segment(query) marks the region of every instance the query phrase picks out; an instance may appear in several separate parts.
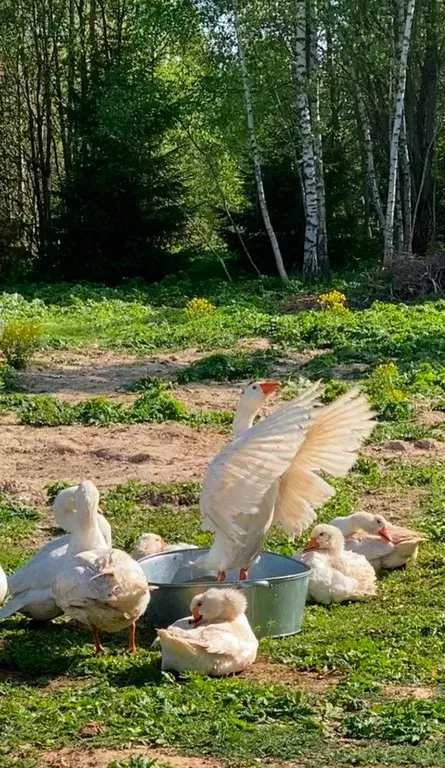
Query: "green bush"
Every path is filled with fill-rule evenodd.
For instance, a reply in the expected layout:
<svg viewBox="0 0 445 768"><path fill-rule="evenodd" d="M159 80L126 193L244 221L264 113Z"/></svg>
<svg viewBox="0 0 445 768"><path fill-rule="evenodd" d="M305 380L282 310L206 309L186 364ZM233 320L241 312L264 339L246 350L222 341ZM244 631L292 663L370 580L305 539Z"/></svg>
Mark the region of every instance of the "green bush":
<svg viewBox="0 0 445 768"><path fill-rule="evenodd" d="M29 363L35 351L39 345L39 341L42 334L42 330L40 325L31 321L18 321L6 324L0 337L0 348L4 355L7 364L16 369L25 369Z"/></svg>
<svg viewBox="0 0 445 768"><path fill-rule="evenodd" d="M18 375L14 369L9 364L0 365L0 392L9 393L18 391L19 387L19 380Z"/></svg>
<svg viewBox="0 0 445 768"><path fill-rule="evenodd" d="M36 427L43 426L55 426L70 425L74 423L75 419L75 406L71 407L69 404L58 401L50 396L41 395L24 399L19 405L19 410L21 418L21 423Z"/></svg>
<svg viewBox="0 0 445 768"><path fill-rule="evenodd" d="M194 362L179 372L177 378L179 383L206 381L233 381L243 379L257 379L269 375L271 367L271 354L266 352L245 353L241 352L236 354L215 354Z"/></svg>
<svg viewBox="0 0 445 768"><path fill-rule="evenodd" d="M412 404L409 402L405 379L395 364L391 362L377 366L369 377L364 383L364 389L369 395L374 408L383 421L395 421L400 422L409 420L412 413Z"/></svg>

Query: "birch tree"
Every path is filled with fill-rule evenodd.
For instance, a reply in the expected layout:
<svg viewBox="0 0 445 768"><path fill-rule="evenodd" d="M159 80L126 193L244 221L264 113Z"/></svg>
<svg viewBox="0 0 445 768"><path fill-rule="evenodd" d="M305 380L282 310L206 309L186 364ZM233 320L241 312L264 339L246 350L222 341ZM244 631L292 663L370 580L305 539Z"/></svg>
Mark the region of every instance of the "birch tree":
<svg viewBox="0 0 445 768"><path fill-rule="evenodd" d="M253 164L258 199L264 223L272 248L278 272L283 281L287 281L288 277L284 265L278 241L270 218L264 188L259 150L256 136L250 80L236 0L233 5L233 15L237 46L242 78L244 98L248 129L250 153Z"/></svg>
<svg viewBox="0 0 445 768"><path fill-rule="evenodd" d="M398 164L400 145L400 138L402 127L407 74L407 66L411 40L412 27L415 10L415 0L408 0L406 11L404 29L399 61L394 114L390 147L389 176L384 238L384 247L383 262L385 266L389 266L392 261L394 249L394 227L398 173ZM398 2L404 4L404 0L398 0Z"/></svg>
<svg viewBox="0 0 445 768"><path fill-rule="evenodd" d="M317 176L316 165L309 99L309 84L307 62L307 47L308 25L306 0L296 0L296 30L294 67L297 90L296 101L296 106L299 116L302 151L302 158L301 163L304 194L305 226L303 270L305 275L314 275L320 272L320 264L318 258L319 214L317 191Z"/></svg>
<svg viewBox="0 0 445 768"><path fill-rule="evenodd" d="M328 272L328 248L326 214L326 196L324 175L323 148L320 114L320 85L318 39L318 21L316 5L316 0L310 3L311 12L309 21L310 27L310 55L309 59L310 69L309 75L312 86L310 105L311 119L313 134L313 143L315 159L316 186L318 214L317 251L319 267L322 272Z"/></svg>
<svg viewBox="0 0 445 768"><path fill-rule="evenodd" d="M383 236L385 227L385 219L377 181L377 177L375 168L373 143L370 126L363 97L360 86L355 77L355 73L352 71L356 95L357 109L363 141L363 147L365 158L367 186L374 206L382 236Z"/></svg>

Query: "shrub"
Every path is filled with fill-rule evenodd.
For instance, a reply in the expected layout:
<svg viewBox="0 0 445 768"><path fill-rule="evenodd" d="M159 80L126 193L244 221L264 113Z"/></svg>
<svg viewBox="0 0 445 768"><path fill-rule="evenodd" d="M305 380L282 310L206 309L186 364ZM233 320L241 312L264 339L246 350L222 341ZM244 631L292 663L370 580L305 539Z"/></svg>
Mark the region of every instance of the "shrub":
<svg viewBox="0 0 445 768"><path fill-rule="evenodd" d="M132 409L130 419L136 423L172 421L186 421L188 417L188 412L186 406L167 392L152 392L148 391L141 395L135 402Z"/></svg>
<svg viewBox="0 0 445 768"><path fill-rule="evenodd" d="M5 364L0 366L0 392L4 393L15 392L19 390L19 384L18 375L14 369L9 365Z"/></svg>
<svg viewBox="0 0 445 768"><path fill-rule="evenodd" d="M42 333L41 325L31 321L18 321L9 323L4 326L3 332L0 338L0 347L8 365L20 370L26 368L39 344L39 340Z"/></svg>
<svg viewBox="0 0 445 768"><path fill-rule="evenodd" d="M271 366L271 355L266 352L240 353L233 354L214 354L194 362L179 372L177 377L178 383L185 383L203 381L233 381L243 379L257 379L269 375Z"/></svg>
<svg viewBox="0 0 445 768"><path fill-rule="evenodd" d="M372 404L381 418L385 421L404 421L410 418L412 414L412 407L409 401L404 378L395 364L391 362L377 366L370 376L364 383L364 388L370 396Z"/></svg>
<svg viewBox="0 0 445 768"><path fill-rule="evenodd" d="M56 400L50 396L40 395L33 397L28 397L20 406L21 423L36 427L43 426L60 426L73 424L75 420L75 407L73 408L68 404Z"/></svg>

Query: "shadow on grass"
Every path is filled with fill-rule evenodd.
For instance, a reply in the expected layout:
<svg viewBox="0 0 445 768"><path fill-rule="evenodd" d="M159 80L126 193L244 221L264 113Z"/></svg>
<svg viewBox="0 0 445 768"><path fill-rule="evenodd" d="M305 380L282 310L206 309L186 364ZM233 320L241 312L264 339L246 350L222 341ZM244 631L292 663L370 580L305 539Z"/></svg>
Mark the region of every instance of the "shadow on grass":
<svg viewBox="0 0 445 768"><path fill-rule="evenodd" d="M69 623L58 622L47 624L42 624L24 619L12 619L3 623L4 637L0 662L0 680L14 684L27 684L32 686L45 687L57 678L75 679L82 678L100 678L117 687L157 684L162 680L159 655L148 650L154 637L154 632L140 628L137 635L138 645L138 652L132 655L127 652L127 635L125 631L112 636L104 632L102 639L107 652L104 656L96 656L88 630Z"/></svg>

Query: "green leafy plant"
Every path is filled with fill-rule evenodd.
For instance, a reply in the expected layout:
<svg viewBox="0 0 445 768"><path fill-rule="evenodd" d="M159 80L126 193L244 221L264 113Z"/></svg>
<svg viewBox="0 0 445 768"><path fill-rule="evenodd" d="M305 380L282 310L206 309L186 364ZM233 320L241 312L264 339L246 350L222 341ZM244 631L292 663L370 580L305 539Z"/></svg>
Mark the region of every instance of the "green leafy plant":
<svg viewBox="0 0 445 768"><path fill-rule="evenodd" d="M19 377L15 369L11 365L5 364L0 366L0 392L10 393L11 392L17 392L20 388Z"/></svg>
<svg viewBox="0 0 445 768"><path fill-rule="evenodd" d="M26 368L39 345L40 338L42 334L42 329L41 325L35 322L22 320L24 321L8 322L0 335L0 348L8 365L16 369L22 369Z"/></svg>
<svg viewBox="0 0 445 768"><path fill-rule="evenodd" d="M364 383L364 387L370 396L373 406L384 421L395 421L402 422L408 420L412 413L412 406L409 400L405 382L402 374L394 363L388 363L377 366L370 376Z"/></svg>
<svg viewBox="0 0 445 768"><path fill-rule="evenodd" d="M184 383L204 381L233 381L243 379L258 379L269 375L273 355L267 352L256 352L252 353L240 352L241 353L228 354L218 353L194 362L179 372L177 378L179 383Z"/></svg>
<svg viewBox="0 0 445 768"><path fill-rule="evenodd" d="M171 768L171 763L161 762L155 759L142 755L133 755L126 759L113 761L108 764L107 768Z"/></svg>

